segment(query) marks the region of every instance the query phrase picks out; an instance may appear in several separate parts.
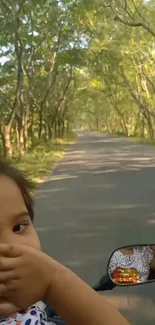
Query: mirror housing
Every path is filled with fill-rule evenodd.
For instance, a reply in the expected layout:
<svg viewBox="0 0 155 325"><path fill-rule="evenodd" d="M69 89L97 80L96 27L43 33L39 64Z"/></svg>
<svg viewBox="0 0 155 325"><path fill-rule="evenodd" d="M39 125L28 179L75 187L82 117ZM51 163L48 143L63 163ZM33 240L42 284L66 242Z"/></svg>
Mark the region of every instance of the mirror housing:
<svg viewBox="0 0 155 325"><path fill-rule="evenodd" d="M112 281L111 280L108 275L103 275L99 281L94 287L93 285L93 289L97 292L104 291L113 290L116 286L116 284Z"/></svg>
<svg viewBox="0 0 155 325"><path fill-rule="evenodd" d="M142 245L136 245L124 246L116 249L111 255L108 264L107 268L107 272L108 276L113 283L114 284L120 286L128 286L148 283L151 282L155 282L155 244L148 245L147 243Z"/></svg>

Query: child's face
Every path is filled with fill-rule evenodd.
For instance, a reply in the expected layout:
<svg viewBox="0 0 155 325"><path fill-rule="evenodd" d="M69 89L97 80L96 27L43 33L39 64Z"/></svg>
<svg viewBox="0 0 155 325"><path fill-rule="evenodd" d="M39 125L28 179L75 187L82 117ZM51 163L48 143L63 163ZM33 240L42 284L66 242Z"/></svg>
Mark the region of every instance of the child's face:
<svg viewBox="0 0 155 325"><path fill-rule="evenodd" d="M19 189L15 183L8 177L4 175L0 175L0 243L16 244L30 246L37 249L40 249L40 244L39 239L35 230L32 223L24 202L23 198Z"/></svg>

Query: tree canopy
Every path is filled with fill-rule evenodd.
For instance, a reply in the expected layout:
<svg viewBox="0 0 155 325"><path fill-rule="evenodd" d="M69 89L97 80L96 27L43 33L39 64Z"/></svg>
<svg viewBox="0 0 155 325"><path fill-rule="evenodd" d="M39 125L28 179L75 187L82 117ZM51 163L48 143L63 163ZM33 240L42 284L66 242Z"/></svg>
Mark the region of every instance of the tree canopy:
<svg viewBox="0 0 155 325"><path fill-rule="evenodd" d="M29 0L2 0L0 6L0 130L2 154L6 156L11 155L16 151L21 155L41 141L47 142L54 137L61 137L74 127L80 127L114 133L118 132L123 134L155 139L155 73L154 69L155 53L155 2L140 0Z"/></svg>

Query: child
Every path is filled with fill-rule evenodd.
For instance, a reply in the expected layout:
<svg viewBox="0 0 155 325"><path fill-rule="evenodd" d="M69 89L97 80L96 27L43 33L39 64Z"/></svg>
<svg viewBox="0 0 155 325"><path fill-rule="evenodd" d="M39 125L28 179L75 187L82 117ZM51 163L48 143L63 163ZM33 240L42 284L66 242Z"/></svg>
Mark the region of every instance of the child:
<svg viewBox="0 0 155 325"><path fill-rule="evenodd" d="M99 295L71 271L66 268L41 251L39 239L33 225L34 214L33 211L33 201L30 193L33 187L31 182L15 169L7 164L0 162L0 310L1 324L32 325L44 325L46 318L44 311L45 306L42 300L48 301L53 307L56 312L70 325L112 325L114 324L125 325L129 324L120 313L115 310L115 308L108 304L104 298Z"/></svg>
<svg viewBox="0 0 155 325"><path fill-rule="evenodd" d="M124 248L119 250L115 251L110 261L109 270L111 274L112 274L115 269L119 267L119 268L130 269L136 269L140 277L140 282L145 282L148 280L150 269L151 262L153 258L153 251L148 245L146 246L140 246Z"/></svg>

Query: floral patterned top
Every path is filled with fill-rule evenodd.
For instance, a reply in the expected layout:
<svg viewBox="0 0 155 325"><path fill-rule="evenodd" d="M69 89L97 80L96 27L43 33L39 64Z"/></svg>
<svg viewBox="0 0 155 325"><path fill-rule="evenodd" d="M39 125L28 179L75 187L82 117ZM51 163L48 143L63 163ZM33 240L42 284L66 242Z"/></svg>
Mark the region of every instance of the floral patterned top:
<svg viewBox="0 0 155 325"><path fill-rule="evenodd" d="M50 325L55 325L55 324L51 322L47 322L47 317L45 311L45 309L46 305L42 302L40 300L40 302L30 307L25 311L19 312L13 315L0 320L0 325Z"/></svg>
<svg viewBox="0 0 155 325"><path fill-rule="evenodd" d="M131 255L125 255L119 250L116 251L113 255L110 261L109 268L109 273L112 274L112 273L117 267L126 268L135 268L138 272L140 276L141 281L144 282L148 279L149 274L150 270L150 264L152 260L153 256L153 252L151 248L148 246L139 247L141 246L133 248L133 254Z"/></svg>

